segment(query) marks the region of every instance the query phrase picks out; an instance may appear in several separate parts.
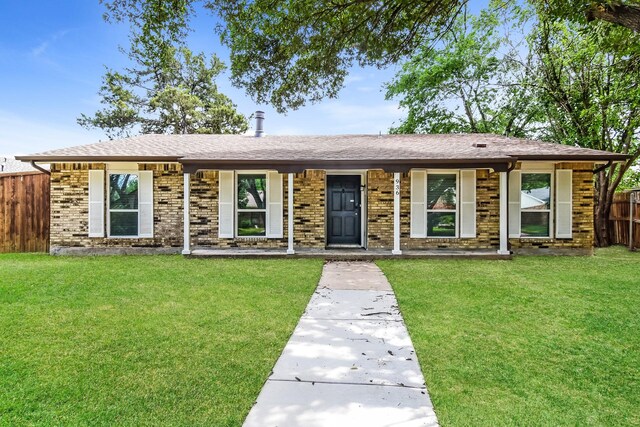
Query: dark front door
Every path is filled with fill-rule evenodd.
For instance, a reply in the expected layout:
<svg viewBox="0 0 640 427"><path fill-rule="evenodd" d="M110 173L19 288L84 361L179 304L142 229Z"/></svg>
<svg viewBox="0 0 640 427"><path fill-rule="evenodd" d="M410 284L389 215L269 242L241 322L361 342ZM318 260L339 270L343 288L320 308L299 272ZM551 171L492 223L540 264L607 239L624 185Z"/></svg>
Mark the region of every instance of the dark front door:
<svg viewBox="0 0 640 427"><path fill-rule="evenodd" d="M327 212L328 225L327 228L327 244L346 244L361 245L361 190L360 186L361 178L359 175L329 175L327 178L327 191L328 195Z"/></svg>

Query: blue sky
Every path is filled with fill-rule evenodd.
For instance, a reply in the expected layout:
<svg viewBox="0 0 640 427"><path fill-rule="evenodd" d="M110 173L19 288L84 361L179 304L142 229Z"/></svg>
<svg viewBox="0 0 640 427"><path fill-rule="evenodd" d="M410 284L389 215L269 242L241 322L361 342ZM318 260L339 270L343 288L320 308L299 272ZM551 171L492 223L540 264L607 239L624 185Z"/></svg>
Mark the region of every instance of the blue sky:
<svg viewBox="0 0 640 427"><path fill-rule="evenodd" d="M105 66L119 70L128 62L118 50L118 45L127 46L128 26L108 24L102 20L103 8L97 0L67 0L61 1L36 0L32 1L0 1L0 154L10 155L31 153L62 147L90 143L107 138L100 130L88 131L76 124L76 119L81 113L92 114L100 107L98 92ZM279 115L269 106L257 105L241 90L231 86L226 74L218 80L219 89L233 100L242 114L249 115L259 108L266 112L266 131L270 134L386 133L389 127L404 115L395 101L385 101L382 85L394 76L396 69L357 68L352 70L338 99L304 107L287 115ZM190 35L189 46L196 51L214 52L228 63L228 51L220 46L218 37L213 32L214 18L202 12L194 21L194 32Z"/></svg>

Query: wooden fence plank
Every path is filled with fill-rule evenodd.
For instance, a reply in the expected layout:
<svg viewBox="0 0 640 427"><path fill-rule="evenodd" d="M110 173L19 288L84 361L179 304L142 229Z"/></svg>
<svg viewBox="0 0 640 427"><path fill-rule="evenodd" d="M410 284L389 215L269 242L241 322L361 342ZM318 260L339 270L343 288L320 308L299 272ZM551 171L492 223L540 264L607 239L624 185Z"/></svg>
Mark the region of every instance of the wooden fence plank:
<svg viewBox="0 0 640 427"><path fill-rule="evenodd" d="M47 252L49 247L49 209L50 185L49 174L28 172L26 173L4 174L0 175L0 252Z"/></svg>
<svg viewBox="0 0 640 427"><path fill-rule="evenodd" d="M629 246L630 232L629 234L630 208L630 201L631 193L629 192L615 194L610 214L609 221L611 233L612 243ZM632 236L634 248L640 248L640 192L636 192L634 207L634 235Z"/></svg>

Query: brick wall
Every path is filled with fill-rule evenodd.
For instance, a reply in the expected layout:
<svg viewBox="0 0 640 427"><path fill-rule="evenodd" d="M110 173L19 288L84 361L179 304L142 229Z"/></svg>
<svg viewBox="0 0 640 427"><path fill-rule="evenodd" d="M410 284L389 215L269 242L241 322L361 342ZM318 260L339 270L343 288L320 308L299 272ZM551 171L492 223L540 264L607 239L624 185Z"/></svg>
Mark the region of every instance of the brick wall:
<svg viewBox="0 0 640 427"><path fill-rule="evenodd" d="M105 164L69 163L51 165L51 252L58 252L62 248L174 248L178 251L183 246L183 178L181 165L176 164L161 164L141 165L140 170L154 170L154 238L88 238L88 170L93 169L105 169ZM254 238L219 239L218 234L218 171L204 171L191 176L190 209L192 246L241 247L287 247L287 199L288 183L286 175L283 176L284 201L283 205L284 237L280 239ZM324 207L325 171L307 171L294 176L294 245L304 247L324 247Z"/></svg>
<svg viewBox="0 0 640 427"><path fill-rule="evenodd" d="M142 169L154 171L154 238L88 238L88 169L105 169L104 164L68 163L57 163L51 165L51 247L53 252L60 248L161 248L178 250L182 247L183 181L181 166L177 164L161 164L141 165ZM410 238L410 174L402 174L401 189L401 249L466 248L497 249L499 244L499 174L480 169L477 173L476 212L477 237L473 239ZM287 246L287 177L283 176L284 191L283 218L284 237L280 239L252 238L218 239L218 171L207 171L191 175L191 237L193 246L236 247L274 247L283 248ZM594 236L593 223L593 196L592 163L565 163L557 167L573 169L573 239L510 239L511 246L518 252L540 252L550 249L592 249ZM325 196L326 172L318 170L310 170L294 176L294 243L297 248L323 248L325 244ZM377 170L367 172L367 231L368 247L374 249L382 248L389 249L393 247L393 174Z"/></svg>
<svg viewBox="0 0 640 427"><path fill-rule="evenodd" d="M105 164L69 163L57 163L51 165L51 227L50 246L52 252L56 252L61 248L75 247L120 248L180 248L182 244L182 168L176 164L160 164L142 165L141 170L152 170L154 178L154 238L88 238L88 170L93 169L105 169Z"/></svg>
<svg viewBox="0 0 640 427"><path fill-rule="evenodd" d="M402 174L401 183L401 249L499 249L499 174L483 170L478 170L476 176L476 238L410 238L410 174ZM588 251L592 248L594 236L593 223L593 207L594 195L592 163L564 163L558 165L558 169L573 169L573 239L563 239L548 238L540 239L509 239L515 252L542 252L546 249L583 249ZM392 249L393 245L393 174L380 171L368 171L368 247Z"/></svg>
<svg viewBox="0 0 640 427"><path fill-rule="evenodd" d="M287 213L288 201L288 182L287 175L283 175L283 227L284 233L282 239L264 238L218 238L218 198L219 184L217 170L196 173L191 179L191 233L193 246L236 247L286 248L288 243L288 217ZM294 176L294 247L325 247L324 210L325 172L321 171L310 170Z"/></svg>
<svg viewBox="0 0 640 427"><path fill-rule="evenodd" d="M393 248L393 243L394 211L393 204L394 200L393 185L393 173L386 173L380 170L370 170L367 174L367 216L368 224L367 228L368 248L376 249L381 248ZM401 182L401 187L405 184ZM404 193L402 196L404 203Z"/></svg>
<svg viewBox="0 0 640 427"><path fill-rule="evenodd" d="M592 251L594 243L594 224L593 220L594 198L593 163L563 163L558 165L556 169L573 169L572 180L572 207L573 211L572 224L572 239L557 239L553 238L540 239L536 238L516 239L508 239L515 253L540 253L552 249L582 250L588 253Z"/></svg>

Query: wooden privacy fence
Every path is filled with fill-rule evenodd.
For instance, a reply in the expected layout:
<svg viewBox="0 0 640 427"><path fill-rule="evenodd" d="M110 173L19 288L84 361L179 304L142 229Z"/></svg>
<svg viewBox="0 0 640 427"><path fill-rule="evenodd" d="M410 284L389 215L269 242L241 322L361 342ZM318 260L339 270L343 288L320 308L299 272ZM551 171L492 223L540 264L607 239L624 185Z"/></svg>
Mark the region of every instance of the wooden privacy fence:
<svg viewBox="0 0 640 427"><path fill-rule="evenodd" d="M632 192L616 193L614 199L610 213L610 224L612 243L630 246L631 242L633 248L640 248L640 191L635 191L634 201L632 205L631 202ZM633 235L630 243L630 221L631 209L633 209Z"/></svg>
<svg viewBox="0 0 640 427"><path fill-rule="evenodd" d="M50 184L49 175L39 172L19 172L21 173L0 174L0 252L47 252L49 245L49 206Z"/></svg>

